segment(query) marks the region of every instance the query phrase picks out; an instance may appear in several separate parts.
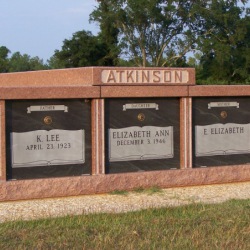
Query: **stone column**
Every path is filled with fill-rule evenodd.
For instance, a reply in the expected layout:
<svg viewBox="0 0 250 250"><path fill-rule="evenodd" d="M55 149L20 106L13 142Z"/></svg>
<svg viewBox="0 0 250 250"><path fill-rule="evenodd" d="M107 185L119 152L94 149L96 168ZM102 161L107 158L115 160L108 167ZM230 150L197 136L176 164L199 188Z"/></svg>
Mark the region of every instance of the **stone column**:
<svg viewBox="0 0 250 250"><path fill-rule="evenodd" d="M94 175L105 174L105 153L104 132L104 99L93 99L92 102L92 174Z"/></svg>
<svg viewBox="0 0 250 250"><path fill-rule="evenodd" d="M181 165L181 169L185 169L192 168L192 98L181 98L180 103L180 151L181 159L180 161Z"/></svg>
<svg viewBox="0 0 250 250"><path fill-rule="evenodd" d="M0 180L6 180L6 151L5 134L5 102L2 100L0 100Z"/></svg>

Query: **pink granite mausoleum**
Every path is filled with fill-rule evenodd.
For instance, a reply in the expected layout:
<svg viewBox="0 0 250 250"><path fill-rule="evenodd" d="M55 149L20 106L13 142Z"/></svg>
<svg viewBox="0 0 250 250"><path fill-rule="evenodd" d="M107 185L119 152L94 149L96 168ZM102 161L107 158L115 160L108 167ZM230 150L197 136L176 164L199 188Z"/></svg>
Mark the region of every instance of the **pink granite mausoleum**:
<svg viewBox="0 0 250 250"><path fill-rule="evenodd" d="M195 70L191 68L138 68L89 67L83 68L0 74L0 201L69 196L106 193L116 190L132 190L138 188L145 188L156 186L163 188L250 181L250 152L244 148L242 152L245 158L249 154L249 162L239 163L237 156L241 158L241 153L234 153L232 164L217 163L220 158L227 159L227 152L221 153L204 153L204 145L199 146L204 157L205 166L195 167L194 159L197 155L194 151L195 134L194 125L194 100L216 99L213 103L215 112L220 104L226 110L220 114L222 120L231 113L226 105L234 108L233 112L236 112L238 107L233 107L235 101L216 101L225 98L244 98L244 101L250 100L250 86L243 85L231 86L219 86L213 85L207 86L195 85ZM15 180L8 177L7 173L11 167L7 156L13 154L12 150L15 145L11 144L10 148L6 146L9 139L7 124L7 103L12 101L59 100L69 100L80 99L89 100L91 109L91 115L89 123L91 124L91 169L89 175L40 178ZM178 115L179 119L178 136L178 152L177 167L157 170L146 171L114 173L108 172L106 164L109 147L106 146L108 138L106 134L105 121L108 114L105 110L106 100L122 100L127 98L139 101L143 98L155 100L159 98L164 101L172 98L178 101L179 107ZM245 121L241 131L234 126L229 135L233 137L232 133L242 132L250 122ZM217 164L206 166L206 156L216 160ZM124 159L118 163L122 166ZM204 129L205 137L208 129Z"/></svg>

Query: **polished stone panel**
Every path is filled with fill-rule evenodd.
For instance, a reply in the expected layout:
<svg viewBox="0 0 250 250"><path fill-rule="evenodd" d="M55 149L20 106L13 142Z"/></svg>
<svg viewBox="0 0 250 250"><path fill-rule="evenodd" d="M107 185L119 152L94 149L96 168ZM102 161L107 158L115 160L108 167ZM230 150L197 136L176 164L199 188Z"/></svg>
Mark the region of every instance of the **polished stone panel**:
<svg viewBox="0 0 250 250"><path fill-rule="evenodd" d="M250 146L249 142L250 134L250 113L249 109L250 99L249 97L212 97L207 98L203 97L204 98L193 98L193 159L194 167L218 166L231 165L246 164L250 162Z"/></svg>
<svg viewBox="0 0 250 250"><path fill-rule="evenodd" d="M143 98L141 99L125 98L123 99L107 99L105 103L105 132L106 152L105 156L106 160L106 173L134 172L154 170L176 169L180 167L180 103L179 98Z"/></svg>
<svg viewBox="0 0 250 250"><path fill-rule="evenodd" d="M85 174L91 174L91 101L88 99L76 99L72 100L69 99L65 100L34 100L12 101L7 101L6 106L7 130L6 128L7 142L7 179L27 179L44 178L64 176L75 176Z"/></svg>

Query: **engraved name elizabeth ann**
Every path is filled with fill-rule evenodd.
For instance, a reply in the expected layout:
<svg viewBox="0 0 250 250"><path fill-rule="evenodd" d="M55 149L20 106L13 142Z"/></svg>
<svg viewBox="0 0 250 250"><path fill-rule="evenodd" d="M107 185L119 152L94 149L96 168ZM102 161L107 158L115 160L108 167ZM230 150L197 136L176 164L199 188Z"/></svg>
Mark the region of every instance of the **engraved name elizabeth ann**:
<svg viewBox="0 0 250 250"><path fill-rule="evenodd" d="M118 129L109 129L109 160L112 162L119 161L136 160L159 159L174 158L173 139L173 127L171 126L166 127L146 126L140 127L134 126Z"/></svg>

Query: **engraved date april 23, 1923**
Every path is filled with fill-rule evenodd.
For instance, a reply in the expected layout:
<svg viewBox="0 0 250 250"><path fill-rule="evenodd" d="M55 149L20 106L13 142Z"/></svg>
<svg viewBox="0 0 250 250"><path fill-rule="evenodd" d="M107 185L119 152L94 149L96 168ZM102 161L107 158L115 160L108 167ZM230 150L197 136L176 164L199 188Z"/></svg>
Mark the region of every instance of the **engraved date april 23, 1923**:
<svg viewBox="0 0 250 250"><path fill-rule="evenodd" d="M71 143L67 142L60 142L60 136L59 134L56 134L52 135L47 135L43 137L41 136L43 135L37 135L36 138L36 144L27 145L26 150L43 150L45 145L46 147L46 149L50 150L57 149L70 149L71 147ZM45 142L47 143L44 143Z"/></svg>

